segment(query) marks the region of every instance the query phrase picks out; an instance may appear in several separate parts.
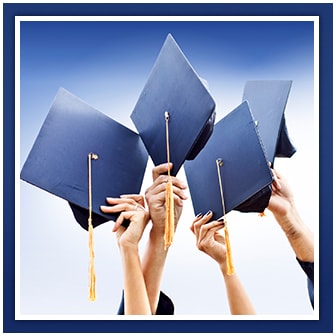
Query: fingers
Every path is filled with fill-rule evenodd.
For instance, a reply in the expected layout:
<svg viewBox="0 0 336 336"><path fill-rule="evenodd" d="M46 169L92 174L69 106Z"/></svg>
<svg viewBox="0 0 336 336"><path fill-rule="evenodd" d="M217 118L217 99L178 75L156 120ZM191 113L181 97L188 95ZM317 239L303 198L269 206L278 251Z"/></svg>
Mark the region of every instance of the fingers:
<svg viewBox="0 0 336 336"><path fill-rule="evenodd" d="M125 219L130 219L130 216L136 211L141 210L144 212L146 211L143 205L137 202L133 199L141 199L134 195L128 195L132 198L126 198L125 194L123 198L112 198L110 197L106 198L106 202L109 204L108 206L104 205L100 206L101 211L105 213L121 213L118 217L112 230L113 232L117 231ZM141 196L141 197L143 201L143 197Z"/></svg>
<svg viewBox="0 0 336 336"><path fill-rule="evenodd" d="M166 187L169 178L165 175L160 175L155 181L152 186L148 188L145 192L145 197L148 204L150 204L154 202L163 204L165 203ZM187 187L182 181L175 177L171 177L173 187L174 201L176 205L182 206L184 201L188 198L184 191Z"/></svg>
<svg viewBox="0 0 336 336"><path fill-rule="evenodd" d="M209 247L212 251L214 246L213 243L214 241L218 242L222 245L224 244L223 235L217 232L225 226L223 219L221 219L209 222L213 214L209 211L205 216L200 215L196 216L191 226L191 231L195 234L196 240L196 245L198 249L206 253L210 252Z"/></svg>
<svg viewBox="0 0 336 336"><path fill-rule="evenodd" d="M211 210L210 210L203 216L202 214L198 214L193 221L193 222L190 228L193 233L197 236L199 235L199 231L200 227L206 223L211 219L213 214Z"/></svg>
<svg viewBox="0 0 336 336"><path fill-rule="evenodd" d="M281 189L281 185L280 181L281 177L279 173L273 168L271 162L269 162L269 166L272 172L273 178L274 179L272 185L272 190L274 191L279 190Z"/></svg>
<svg viewBox="0 0 336 336"><path fill-rule="evenodd" d="M212 222L202 225L199 232L199 236L197 238L196 242L198 249L203 250L201 251L206 251L207 247L208 247L209 241L215 239L216 232L218 236L222 236L217 231L223 228L224 228L224 222L213 221Z"/></svg>
<svg viewBox="0 0 336 336"><path fill-rule="evenodd" d="M143 198L143 196L139 195L121 195L120 198L107 197L106 200L107 203L112 205L115 204L126 204L142 206ZM139 199L139 203L138 201Z"/></svg>
<svg viewBox="0 0 336 336"><path fill-rule="evenodd" d="M206 239L208 235L208 238L213 237L214 233L215 232L224 227L224 223L223 222L213 221L212 222L201 225L197 239L198 245L200 245L202 241Z"/></svg>
<svg viewBox="0 0 336 336"><path fill-rule="evenodd" d="M141 211L136 211L132 210L134 211L127 211L121 212L121 213L118 217L112 230L113 232L117 231L124 221L125 220L130 220L134 222L142 223L143 224L143 228L145 227L148 221L148 215L145 210L140 212Z"/></svg>
<svg viewBox="0 0 336 336"><path fill-rule="evenodd" d="M182 195L186 198L182 199L181 198L181 197L176 195L174 191L174 187L173 189L174 197L174 204L176 204L178 206L182 207L183 205L183 200L187 199L188 198L184 195Z"/></svg>
<svg viewBox="0 0 336 336"><path fill-rule="evenodd" d="M166 173L168 172L168 168L172 169L173 165L172 163L165 163L158 165L153 168L152 173L153 182L161 175Z"/></svg>
<svg viewBox="0 0 336 336"><path fill-rule="evenodd" d="M128 220L142 222L147 223L149 219L149 215L145 208L140 204L135 202L131 199L107 198L106 200L108 204L112 204L109 206L100 206L101 210L105 213L115 213L119 214L114 226L112 230L114 232L118 230L124 221L124 220Z"/></svg>
<svg viewBox="0 0 336 336"><path fill-rule="evenodd" d="M113 229L112 227L112 232L116 232L120 229L122 229L122 231L126 231L127 228L123 226L122 225L123 222L125 218L124 215L125 213L129 213L127 212L121 212L114 224Z"/></svg>
<svg viewBox="0 0 336 336"><path fill-rule="evenodd" d="M278 172L276 172L276 170L271 168L271 169L273 176L272 190L274 191L279 190L281 189L280 178L280 176Z"/></svg>
<svg viewBox="0 0 336 336"><path fill-rule="evenodd" d="M150 189L154 189L158 187L163 185L165 189L165 185L168 181L168 176L166 175L159 175L154 182L151 187L147 188ZM173 186L175 186L180 189L184 190L187 189L187 185L181 180L174 176L170 176L170 180L172 181Z"/></svg>
<svg viewBox="0 0 336 336"><path fill-rule="evenodd" d="M161 192L166 190L166 185L168 181L168 176L166 175L160 175L160 176L156 178L155 182L146 190L145 194L157 194ZM182 199L187 199L186 195L184 194L184 190L187 189L187 185L179 179L173 176L170 177L173 187L173 192Z"/></svg>
<svg viewBox="0 0 336 336"><path fill-rule="evenodd" d="M142 195L134 194L127 194L123 195L120 195L120 198L125 199L131 199L135 201L135 202L140 204L141 206L145 207L145 203L144 198Z"/></svg>
<svg viewBox="0 0 336 336"><path fill-rule="evenodd" d="M136 202L134 199L130 198L126 198L126 194L123 198L115 198L107 197L106 200L107 203L113 206L109 206L103 205L100 207L102 212L107 213L115 213L123 211L133 211L138 209L139 208L144 208L144 206L140 203Z"/></svg>

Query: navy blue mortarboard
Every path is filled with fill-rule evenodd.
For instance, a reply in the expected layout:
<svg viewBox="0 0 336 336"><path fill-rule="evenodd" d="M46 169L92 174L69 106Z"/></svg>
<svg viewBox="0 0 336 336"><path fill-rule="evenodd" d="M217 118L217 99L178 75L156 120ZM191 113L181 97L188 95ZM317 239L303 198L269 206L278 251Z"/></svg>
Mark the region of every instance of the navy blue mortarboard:
<svg viewBox="0 0 336 336"><path fill-rule="evenodd" d="M176 175L185 160L193 160L205 145L212 133L215 120L215 102L200 78L190 64L172 36L168 34L145 85L131 114L132 119L141 137L152 160L155 165L167 162L165 112L169 113L169 138L170 160L173 164L172 175Z"/></svg>
<svg viewBox="0 0 336 336"><path fill-rule="evenodd" d="M275 157L291 157L296 151L290 140L286 125L284 112L292 84L292 80L256 80L252 81L247 81L244 90L243 97L243 101L247 100L254 118L258 124L258 128L266 154L267 160L273 164Z"/></svg>
<svg viewBox="0 0 336 336"><path fill-rule="evenodd" d="M89 203L88 198L88 156L91 152L98 155L98 160L92 160L91 168L92 200L92 222L93 228L109 220L115 220L118 214L105 214L100 211L100 206L106 203L106 197L118 197L122 194L136 194L140 192L148 158L147 153L139 135L116 121L93 108L61 87L57 94L32 148L21 171L21 179L64 199L69 202L77 221L84 229L88 228Z"/></svg>
<svg viewBox="0 0 336 336"><path fill-rule="evenodd" d="M258 202L244 208L244 211L250 211L261 212L267 207L270 195L270 186L273 180L272 173L269 166L252 116L247 102L244 102L215 124L213 133L206 146L193 161L186 161L184 166L195 214L201 213L205 214L208 210L212 210L214 218L219 218L232 210L237 210L254 196L260 193ZM221 201L224 200L224 209Z"/></svg>

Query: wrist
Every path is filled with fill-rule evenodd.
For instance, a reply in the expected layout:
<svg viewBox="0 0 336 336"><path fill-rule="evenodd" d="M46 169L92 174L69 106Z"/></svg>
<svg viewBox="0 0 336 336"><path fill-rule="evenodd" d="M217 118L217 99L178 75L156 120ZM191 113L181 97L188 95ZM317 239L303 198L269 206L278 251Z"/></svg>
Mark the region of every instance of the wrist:
<svg viewBox="0 0 336 336"><path fill-rule="evenodd" d="M274 197L272 196L269 202L268 207L268 208L277 219L281 219L283 217L290 216L293 211L294 211L296 207L293 199L291 198L284 198Z"/></svg>
<svg viewBox="0 0 336 336"><path fill-rule="evenodd" d="M219 266L220 270L224 277L227 276L227 266L226 261L219 263Z"/></svg>
<svg viewBox="0 0 336 336"><path fill-rule="evenodd" d="M303 222L294 204L291 204L291 205L287 211L283 214L274 214L275 218L284 232L288 238L294 238L298 235L299 235L303 228L304 227Z"/></svg>
<svg viewBox="0 0 336 336"><path fill-rule="evenodd" d="M150 238L153 239L160 239L158 238L163 237L165 230L165 226L155 225L154 222L150 231Z"/></svg>
<svg viewBox="0 0 336 336"><path fill-rule="evenodd" d="M119 242L119 248L121 253L124 254L138 254L138 244L133 242L123 241L124 242Z"/></svg>
<svg viewBox="0 0 336 336"><path fill-rule="evenodd" d="M284 216L277 218L276 219L284 232L298 259L302 261L306 261L310 262L314 261L314 239L313 234L309 227L304 223L295 207L292 207L290 211Z"/></svg>
<svg viewBox="0 0 336 336"><path fill-rule="evenodd" d="M153 251L154 253L158 253L166 255L168 251L168 247L166 250L165 246L164 235L164 230L160 230L152 229L149 234L149 238L148 243L147 245L149 250Z"/></svg>

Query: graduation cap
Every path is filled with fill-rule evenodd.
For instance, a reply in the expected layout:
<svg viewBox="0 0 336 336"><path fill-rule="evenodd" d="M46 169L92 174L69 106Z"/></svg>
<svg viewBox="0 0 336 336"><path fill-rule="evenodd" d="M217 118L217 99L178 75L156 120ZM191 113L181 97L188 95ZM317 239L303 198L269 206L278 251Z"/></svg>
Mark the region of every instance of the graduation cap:
<svg viewBox="0 0 336 336"><path fill-rule="evenodd" d="M148 155L138 134L90 106L83 101L64 89L60 88L21 171L21 179L64 199L68 201L74 213L75 219L84 229L88 229L87 219L89 210L88 195L88 154L93 153L97 154L98 158L92 162L92 189L93 197L92 201L93 223L94 227L110 220L115 220L118 214L106 214L100 211L100 206L105 203L106 197L118 197L122 194L139 193L142 183L148 159Z"/></svg>
<svg viewBox="0 0 336 336"><path fill-rule="evenodd" d="M194 209L195 215L199 213L205 214L210 209L213 213L213 218L222 218L224 222L224 233L227 255L227 274L232 275L234 271L229 233L225 215L232 210L249 201L251 197L258 195L258 203L255 210L262 211L268 205L269 196L264 197L259 193L265 193L273 179L256 127L255 123L247 102L245 101L216 124L213 133L206 146L194 161L185 162L184 166Z"/></svg>
<svg viewBox="0 0 336 336"><path fill-rule="evenodd" d="M148 155L138 134L93 108L80 99L64 89L60 88L21 171L21 179L68 201L73 211L76 220L84 229L88 229L89 202L88 197L88 154L93 153L97 154L97 160L92 155L92 222L94 227L110 220L115 220L119 214L107 214L101 212L100 206L106 203L106 197L118 197L122 194L130 194L139 193L142 183L148 159Z"/></svg>
<svg viewBox="0 0 336 336"><path fill-rule="evenodd" d="M215 120L215 103L202 80L195 71L170 33L168 34L156 60L146 83L131 114L131 118L135 125L155 166L167 162L173 162L173 169L168 171L168 179L166 191L166 206L165 247L169 247L172 242L174 231L174 203L172 187L170 176L175 176L185 161L194 159L206 144L212 133Z"/></svg>
<svg viewBox="0 0 336 336"><path fill-rule="evenodd" d="M246 82L243 94L243 101L247 100L254 118L258 124L258 128L266 154L267 159L273 166L275 157L291 157L296 151L289 137L284 114L285 109L292 84L292 80L255 80Z"/></svg>
<svg viewBox="0 0 336 336"><path fill-rule="evenodd" d="M215 103L208 90L183 53L170 33L168 34L156 60L146 83L131 114L131 118L135 125L145 145L149 155L155 165L167 162L166 143L166 133L165 112L169 113L169 141L170 159L173 164L171 174L175 176L185 161L194 159L204 146L211 135L215 119Z"/></svg>
<svg viewBox="0 0 336 336"><path fill-rule="evenodd" d="M206 146L193 161L185 162L184 167L195 214L201 213L205 214L208 210L212 210L214 218L219 218L232 210L238 210L239 206L245 203L252 197L259 194L260 200L250 211L261 212L267 207L269 199L266 189L268 190L273 178L253 117L249 108L249 104L245 101L214 125L213 133ZM260 193L267 193L266 197L261 197Z"/></svg>
<svg viewBox="0 0 336 336"><path fill-rule="evenodd" d="M275 157L291 157L296 151L289 137L284 114L285 109L292 84L292 80L255 80L246 82L243 95L243 101L248 101L251 112L256 123L266 157L273 168ZM246 201L234 209L244 212L256 211L260 204L268 203L271 196L271 189L270 186L263 189Z"/></svg>
<svg viewBox="0 0 336 336"><path fill-rule="evenodd" d="M90 300L95 301L95 281L93 243L93 228L105 222L116 219L118 214L105 214L100 211L100 206L105 204L106 197L118 197L122 194L134 194L140 191L148 159L148 155L139 135L93 108L61 87L58 92L38 135L21 171L21 179L68 201L78 223L89 232L90 266Z"/></svg>

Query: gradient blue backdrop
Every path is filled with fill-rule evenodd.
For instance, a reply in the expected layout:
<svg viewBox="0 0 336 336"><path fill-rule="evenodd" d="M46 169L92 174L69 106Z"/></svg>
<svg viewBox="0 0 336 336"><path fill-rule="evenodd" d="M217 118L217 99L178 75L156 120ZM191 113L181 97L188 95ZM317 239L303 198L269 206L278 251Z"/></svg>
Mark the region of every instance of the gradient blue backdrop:
<svg viewBox="0 0 336 336"><path fill-rule="evenodd" d="M305 167L301 182L313 172L310 166L313 128L313 26L311 22L117 22L22 22L20 29L21 36L20 45L20 168L26 157L58 89L61 85L91 105L132 128L129 116L167 33L172 33L197 72L208 81L210 89L217 103L218 118L226 114L240 102L244 83L249 79L293 79L294 85L292 92L289 111L295 111L289 119L290 130L303 155L294 160L293 168ZM102 303L89 307L86 301L86 281L78 280L87 271L86 234L71 219L64 203L25 183L20 181L21 220L18 227L20 231L20 313L40 316L46 314L114 314L120 289L120 267L114 259L110 259L109 271L106 271L106 259L102 267L108 274L108 281L100 274L98 281L107 282L103 288L116 287L112 295L101 294ZM298 282L290 280L284 285L285 278L274 276L275 286L279 291L275 301L267 305L265 299L270 301L270 293L266 293L259 303L262 314L312 314L302 286L303 277L297 272ZM202 300L210 297L212 303L216 297L210 293L200 294L209 285L204 281L198 284L189 283L189 293L178 300L178 289L174 294L177 298L177 314L227 314L224 294L216 304L206 305ZM166 273L179 272L173 276L175 283L170 287L171 281L162 284L173 292L180 284L185 274L184 263L180 269L174 263L185 251L181 242L177 241L176 246L177 254L172 253ZM196 264L189 265L195 280L199 271L208 279L218 271L212 266L204 266L208 273L198 265L200 257L197 253ZM287 292L292 283L304 302L294 307ZM111 246L105 244L109 238L101 247L103 255L114 254L118 260L118 251ZM219 322L210 324L212 328L232 330L233 320L225 326ZM261 274L256 279L254 290L264 292ZM252 273L249 268L242 278L248 287ZM200 330L198 322L188 324L188 330ZM187 300L195 297L195 293L201 295L197 305ZM277 330L283 326L288 330L290 323L277 324ZM36 328L47 331L48 324L41 324ZM110 227L101 233L109 236ZM273 328L266 320L262 326ZM279 308L277 300L282 297L283 301ZM151 325L140 324L148 331ZM282 269L286 277L287 264ZM102 323L95 331L105 328ZM317 217L309 203L309 210ZM298 265L290 265L291 272ZM113 325L119 330L121 323ZM254 301L258 305L258 295ZM307 331L304 324L299 325ZM298 183L297 190L303 185ZM159 326L153 322L152 327Z"/></svg>
<svg viewBox="0 0 336 336"><path fill-rule="evenodd" d="M21 162L23 162L59 87L62 86L99 110L109 115L129 127L134 128L129 117L167 33L172 34L197 72L206 80L217 104L217 121L240 103L245 82L250 79L293 79L293 85L287 111L290 134L298 149L298 153L293 160L280 160L299 175L295 163L306 166L307 154L311 153L314 144L313 115L314 96L313 85L314 53L313 22L224 22L21 22L20 64L21 76ZM99 233L110 225L96 230L96 247L98 299L94 305L80 299L86 300L86 292L81 286L87 282L86 273L80 269L87 266L87 261L76 258L76 250L81 246L87 248L87 244L80 243L80 238L86 237L84 232L73 232L77 227L71 216L65 216L67 208L54 211L53 199L43 192L38 191L22 182L21 205L21 312L27 314L113 314L118 306L120 288L120 266L108 258L104 261L106 270L100 271L99 249L105 245L105 258L110 253L118 257L118 251L110 248L114 244L111 233L107 244L99 241ZM289 251L287 246L277 246L275 240L282 232L270 232L266 235L266 230L254 214L253 220L257 220L260 227L251 225L240 232L235 253L245 255L245 265L238 268L260 314L312 314L306 293L304 275L292 257L296 273L289 266L285 266L282 272L272 272L272 267L283 267L287 261L282 250ZM204 280L203 255L194 260L191 256L184 261L199 263L189 272L196 272L188 293L179 279L184 277L184 265L177 263L182 259L175 252L186 255L194 251L194 244L183 243L179 246L178 236L183 234L177 231L176 241L167 262L174 270L172 274L167 267L163 286L170 286L176 307L176 314L201 314L218 315L228 313L224 294L220 300L214 299L222 287L221 279L217 280L219 287L210 291L207 285L199 288ZM263 230L263 242L256 241L251 252L240 246L245 236L254 237L246 231L252 228L256 231ZM111 283L118 284L117 289L103 305L101 297L107 295L106 289L100 289L100 284L106 280L110 267L115 269ZM258 266L250 267L249 255L255 253L268 269L268 274L253 275ZM315 214L311 205L313 200L303 196L299 189L304 216L313 218ZM190 224L194 215L186 206L180 224L184 228ZM284 290L282 276L298 278L299 287L293 280L291 288ZM295 183L304 176L308 179L314 174L310 166L304 175L293 177ZM240 221L253 221L247 216L233 220L232 226L237 227ZM73 258L70 275L63 259ZM54 250L51 242L68 249L66 253L58 248ZM275 287L279 294L273 296L266 292ZM65 281L64 285L55 285L70 276L73 283ZM216 277L216 270L209 270L206 278L213 278L211 271ZM265 251L273 256L271 261L263 255ZM261 285L265 287L260 293L255 289ZM150 182L144 180L144 188L148 187ZM50 253L55 260L45 258ZM278 284L266 288L270 282ZM37 201L37 194L44 199ZM45 213L49 206L51 213ZM313 228L314 222L307 222ZM271 254L278 248L277 254ZM33 228L37 231L32 235Z"/></svg>

